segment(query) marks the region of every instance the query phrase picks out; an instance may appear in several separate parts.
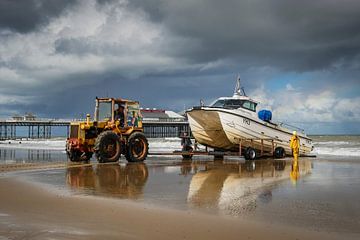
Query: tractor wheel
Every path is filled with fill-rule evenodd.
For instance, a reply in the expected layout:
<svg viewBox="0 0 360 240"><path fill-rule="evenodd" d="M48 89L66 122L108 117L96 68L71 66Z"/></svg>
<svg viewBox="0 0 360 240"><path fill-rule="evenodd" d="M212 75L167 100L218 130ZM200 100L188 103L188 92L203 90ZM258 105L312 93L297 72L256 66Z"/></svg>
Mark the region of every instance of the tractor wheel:
<svg viewBox="0 0 360 240"><path fill-rule="evenodd" d="M68 159L72 162L80 162L81 160L81 154L83 154L79 151L75 150L68 150L66 151Z"/></svg>
<svg viewBox="0 0 360 240"><path fill-rule="evenodd" d="M112 162L116 162L120 158L121 152L121 144L119 138L119 136L115 133L111 131L105 131L98 135L96 139L94 148L96 157L100 163Z"/></svg>
<svg viewBox="0 0 360 240"><path fill-rule="evenodd" d="M128 162L138 162L143 161L146 159L148 152L148 143L147 139L143 133L141 132L133 132L128 139L126 152L125 156Z"/></svg>
<svg viewBox="0 0 360 240"><path fill-rule="evenodd" d="M68 150L66 151L68 159L72 162L79 162L83 161L85 162L89 162L92 156L92 153L90 152L82 152L78 150Z"/></svg>

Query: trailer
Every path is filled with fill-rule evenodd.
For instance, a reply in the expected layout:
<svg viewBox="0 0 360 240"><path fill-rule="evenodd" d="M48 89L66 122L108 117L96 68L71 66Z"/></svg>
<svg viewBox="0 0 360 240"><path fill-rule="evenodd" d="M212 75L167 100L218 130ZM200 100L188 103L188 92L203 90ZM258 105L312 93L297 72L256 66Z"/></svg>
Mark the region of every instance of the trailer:
<svg viewBox="0 0 360 240"><path fill-rule="evenodd" d="M291 157L290 155L286 155L284 151L278 151L279 149L276 142L280 140L269 138L250 138L246 139L239 139L238 151L227 151L211 150L205 145L205 150L199 151L191 149L186 151L184 150L177 150L169 152L149 152L148 155L155 156L181 156L185 160L191 160L193 156L213 156L215 160L222 160L226 156L239 157L240 159L251 160L259 159L264 158L272 158L279 159L287 157L285 156ZM267 141L271 142L272 148L264 147L264 143ZM316 155L305 155L303 154L299 157L316 157ZM259 150L255 150L254 145L257 145Z"/></svg>

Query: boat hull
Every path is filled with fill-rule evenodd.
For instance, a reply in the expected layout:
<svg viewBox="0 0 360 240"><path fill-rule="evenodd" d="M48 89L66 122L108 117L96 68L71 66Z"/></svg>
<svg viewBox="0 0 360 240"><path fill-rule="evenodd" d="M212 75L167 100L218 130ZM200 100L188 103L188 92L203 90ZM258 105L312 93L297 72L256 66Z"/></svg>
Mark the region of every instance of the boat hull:
<svg viewBox="0 0 360 240"><path fill-rule="evenodd" d="M187 112L188 119L192 134L198 143L215 149L230 150L234 149L234 144L229 141L222 127L218 113L214 111L209 111L202 109L193 109Z"/></svg>
<svg viewBox="0 0 360 240"><path fill-rule="evenodd" d="M247 117L233 111L219 110L217 112L219 116L223 130L231 143L235 145L239 145L241 139L242 148L252 147L258 150L262 149L266 151L270 152L277 147L282 147L285 151L287 155L291 155L292 151L289 144L292 136L292 130L271 123L265 122L259 119L255 119ZM310 153L313 147L312 140L302 133L298 133L300 140L300 154L306 154ZM255 139L252 141L248 139ZM273 139L273 142L270 140Z"/></svg>

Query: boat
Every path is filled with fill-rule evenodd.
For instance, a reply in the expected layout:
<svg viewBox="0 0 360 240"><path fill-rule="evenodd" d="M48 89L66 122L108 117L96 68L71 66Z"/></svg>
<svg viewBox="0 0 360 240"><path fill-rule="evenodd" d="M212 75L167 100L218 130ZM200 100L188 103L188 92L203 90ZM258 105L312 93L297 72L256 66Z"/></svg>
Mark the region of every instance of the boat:
<svg viewBox="0 0 360 240"><path fill-rule="evenodd" d="M244 89L240 84L240 78L238 78L234 93L232 97L221 97L217 99L209 106L197 106L187 111L188 121L194 137L196 141L203 145L211 147L217 150L228 151L239 151L240 147L246 159L254 159L264 152L271 152L276 157L280 158L286 155L291 155L292 151L289 145L294 130L297 130L298 137L300 138L300 154L308 154L313 148L312 140L305 134L304 130L294 127L284 123L275 123L271 121L272 115L271 111L267 110L258 111L257 107L259 103L247 96Z"/></svg>

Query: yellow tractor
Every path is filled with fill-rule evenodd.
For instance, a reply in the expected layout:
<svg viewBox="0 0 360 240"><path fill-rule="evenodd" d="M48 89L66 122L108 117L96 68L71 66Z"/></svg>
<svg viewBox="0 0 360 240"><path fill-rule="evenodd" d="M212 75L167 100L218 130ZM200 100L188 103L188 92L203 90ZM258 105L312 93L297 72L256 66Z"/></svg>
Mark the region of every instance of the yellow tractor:
<svg viewBox="0 0 360 240"><path fill-rule="evenodd" d="M89 161L94 152L97 159L100 163L111 162L117 162L122 153L129 162L140 162L146 159L148 152L148 142L143 132L142 118L138 101L127 100L118 98L96 98L95 112L93 121L91 121L89 113L84 121L71 122L70 129L66 144L66 150L69 160L73 162L85 161Z"/></svg>

